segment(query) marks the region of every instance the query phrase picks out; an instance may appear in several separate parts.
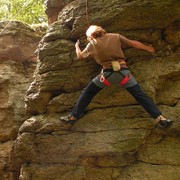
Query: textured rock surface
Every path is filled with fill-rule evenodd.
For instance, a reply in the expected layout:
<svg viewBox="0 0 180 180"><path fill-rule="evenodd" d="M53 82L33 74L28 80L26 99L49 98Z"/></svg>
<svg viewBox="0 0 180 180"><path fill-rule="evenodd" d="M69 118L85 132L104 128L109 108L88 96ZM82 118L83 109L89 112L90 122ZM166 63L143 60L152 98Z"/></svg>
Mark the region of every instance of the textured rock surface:
<svg viewBox="0 0 180 180"><path fill-rule="evenodd" d="M36 61L36 56L34 55L34 51L36 50L39 40L40 36L39 38L38 34L36 35L33 29L32 29L27 25L17 21L7 22L8 21L4 22L1 22L0 26L1 32L0 37L0 55L1 53L0 61L5 61L9 60L21 62L34 61Z"/></svg>
<svg viewBox="0 0 180 180"><path fill-rule="evenodd" d="M104 1L96 0L89 1L89 17L92 23L101 25L106 28L108 32L118 32L130 38L139 40L145 43L152 43L157 52L153 56L146 52L129 48L125 49L125 54L128 60L128 64L135 76L149 96L153 99L166 116L171 116L174 120L173 128L162 130L154 128L155 123L149 116L135 101L129 94L121 88L114 86L107 88L97 95L89 107L89 112L72 127L60 121L59 116L69 113L81 91L86 85L99 71L100 67L96 65L92 59L81 61L77 61L75 54L74 43L76 39L80 38L82 42L82 49L86 43L84 34L87 27L85 12L85 1L78 0L72 1L65 5L59 14L58 21L51 25L43 39L43 43L39 47L39 60L34 79L26 95L27 112L32 116L24 122L19 131L19 135L14 146L14 152L20 161L21 167L20 180L41 180L48 179L57 180L61 179L68 180L73 178L77 180L88 179L101 179L105 180L114 179L151 179L155 180L168 179L178 180L180 177L180 161L179 157L180 149L179 137L180 133L179 128L180 124L179 119L180 111L179 107L180 91L180 72L179 51L180 34L179 30L180 24L180 2L177 0L168 0L164 1L154 0L134 0L130 1L124 0L118 0Z"/></svg>
<svg viewBox="0 0 180 180"><path fill-rule="evenodd" d="M20 22L1 22L0 25L0 64L0 179L4 180L17 179L19 171L19 165L12 151L13 149L13 140L15 140L17 136L19 128L24 121L28 116L26 116L24 98L25 93L30 85L35 67L36 65L34 52L38 44L40 39L30 27Z"/></svg>
<svg viewBox="0 0 180 180"><path fill-rule="evenodd" d="M45 1L45 5L46 9L45 12L48 17L48 21L49 25L55 22L56 20L57 22L59 12L63 9L63 7L71 1L73 0L47 0Z"/></svg>

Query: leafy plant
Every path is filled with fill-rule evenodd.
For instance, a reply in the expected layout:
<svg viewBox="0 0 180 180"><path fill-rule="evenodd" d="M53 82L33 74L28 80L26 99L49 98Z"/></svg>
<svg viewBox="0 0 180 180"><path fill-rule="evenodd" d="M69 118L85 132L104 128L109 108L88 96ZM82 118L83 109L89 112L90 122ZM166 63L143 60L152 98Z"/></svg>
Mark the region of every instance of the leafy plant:
<svg viewBox="0 0 180 180"><path fill-rule="evenodd" d="M29 24L34 24L41 23L46 21L46 17L44 8L43 3L44 5L44 0L5 0L0 0L0 19L1 21L10 20L17 20L25 22Z"/></svg>

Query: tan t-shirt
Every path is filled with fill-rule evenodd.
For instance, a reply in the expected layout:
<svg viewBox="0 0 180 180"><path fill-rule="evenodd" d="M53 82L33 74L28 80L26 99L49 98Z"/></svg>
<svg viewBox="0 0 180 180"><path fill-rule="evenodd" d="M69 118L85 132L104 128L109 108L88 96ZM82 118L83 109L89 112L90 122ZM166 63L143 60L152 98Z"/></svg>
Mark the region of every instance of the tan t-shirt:
<svg viewBox="0 0 180 180"><path fill-rule="evenodd" d="M122 50L122 47L128 45L130 40L123 36L119 34L111 33L106 33L103 37L95 39L89 42L86 47L82 52L83 58L90 56L94 57L97 63L103 66L107 66L107 65L111 64L111 61L125 59L125 57Z"/></svg>

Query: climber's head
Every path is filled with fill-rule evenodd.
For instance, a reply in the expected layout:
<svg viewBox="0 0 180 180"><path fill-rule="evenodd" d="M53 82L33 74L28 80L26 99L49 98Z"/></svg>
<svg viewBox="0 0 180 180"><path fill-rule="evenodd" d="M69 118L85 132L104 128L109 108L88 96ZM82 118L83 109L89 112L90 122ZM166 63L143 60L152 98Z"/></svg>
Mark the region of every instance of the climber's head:
<svg viewBox="0 0 180 180"><path fill-rule="evenodd" d="M106 32L107 31L100 26L92 25L87 29L86 33L86 37L87 35L88 40L92 40L94 37L96 39L101 37L104 36L104 35Z"/></svg>

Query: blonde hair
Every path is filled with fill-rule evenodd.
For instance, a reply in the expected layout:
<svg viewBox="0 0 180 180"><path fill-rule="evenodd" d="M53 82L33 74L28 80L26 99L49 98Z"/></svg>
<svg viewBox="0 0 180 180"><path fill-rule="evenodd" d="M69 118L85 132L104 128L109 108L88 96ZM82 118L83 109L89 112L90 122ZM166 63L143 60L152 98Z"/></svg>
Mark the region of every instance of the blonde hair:
<svg viewBox="0 0 180 180"><path fill-rule="evenodd" d="M107 31L100 26L95 25L91 25L87 30L86 32L86 36L88 37L92 37L96 39L97 38L104 36L104 35L106 32Z"/></svg>

